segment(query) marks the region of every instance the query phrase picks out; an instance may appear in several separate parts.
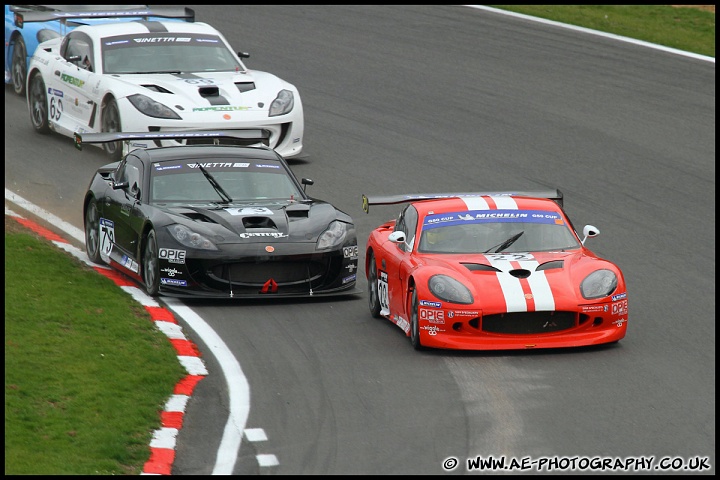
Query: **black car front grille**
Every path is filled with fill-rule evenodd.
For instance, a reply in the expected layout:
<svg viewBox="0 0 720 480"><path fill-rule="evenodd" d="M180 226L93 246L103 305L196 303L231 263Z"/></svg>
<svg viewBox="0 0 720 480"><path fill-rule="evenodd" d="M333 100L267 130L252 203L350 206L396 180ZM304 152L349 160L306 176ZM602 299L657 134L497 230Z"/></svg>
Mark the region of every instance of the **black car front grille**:
<svg viewBox="0 0 720 480"><path fill-rule="evenodd" d="M294 285L300 283L310 283L322 277L328 269L324 263L315 261L284 261L282 262L242 263L234 263L218 265L212 268L211 272L214 277L222 281L231 282L235 285L240 285L256 287L261 287L269 280L273 280L280 286Z"/></svg>
<svg viewBox="0 0 720 480"><path fill-rule="evenodd" d="M536 312L518 312L488 315L482 317L482 331L490 333L515 334L538 334L556 332L573 328L577 326L579 321L578 313L574 312L556 311L538 311Z"/></svg>

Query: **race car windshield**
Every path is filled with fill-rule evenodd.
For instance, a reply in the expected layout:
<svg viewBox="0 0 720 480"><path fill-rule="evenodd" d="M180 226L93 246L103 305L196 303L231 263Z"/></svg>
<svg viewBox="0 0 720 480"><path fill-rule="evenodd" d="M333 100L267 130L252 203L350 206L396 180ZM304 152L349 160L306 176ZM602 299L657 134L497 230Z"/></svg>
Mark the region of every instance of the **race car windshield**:
<svg viewBox="0 0 720 480"><path fill-rule="evenodd" d="M103 74L140 74L239 71L244 71L245 67L218 36L207 34L167 33L149 33L109 37L102 39L102 52Z"/></svg>
<svg viewBox="0 0 720 480"><path fill-rule="evenodd" d="M224 203L231 203L232 199L223 188L215 178L215 177L210 174L202 165L203 164L198 164L198 166L201 171L216 191L223 199Z"/></svg>
<svg viewBox="0 0 720 480"><path fill-rule="evenodd" d="M479 219L466 213L458 215L449 214L439 215L434 218L426 217L421 234L418 250L421 253L459 253L463 254L484 253L498 253L502 252L513 253L537 251L560 251L580 248L580 244L568 226L555 218L525 218L523 222L515 218L511 221L502 222Z"/></svg>
<svg viewBox="0 0 720 480"><path fill-rule="evenodd" d="M217 162L205 161L201 164L193 161L183 160L154 163L151 172L151 203L156 205L173 203L190 204L216 204L220 195L223 205L243 203L264 203L275 201L301 200L305 198L304 193L291 179L280 165L269 161ZM210 176L207 178L203 170Z"/></svg>

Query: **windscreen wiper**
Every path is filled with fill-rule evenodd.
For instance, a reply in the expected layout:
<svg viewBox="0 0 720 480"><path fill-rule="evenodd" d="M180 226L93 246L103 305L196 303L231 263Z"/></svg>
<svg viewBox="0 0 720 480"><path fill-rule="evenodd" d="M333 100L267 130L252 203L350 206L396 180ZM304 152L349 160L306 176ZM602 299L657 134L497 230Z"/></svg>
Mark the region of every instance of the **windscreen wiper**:
<svg viewBox="0 0 720 480"><path fill-rule="evenodd" d="M224 203L230 203L233 201L232 199L212 175L199 163L197 165L221 198L222 198Z"/></svg>
<svg viewBox="0 0 720 480"><path fill-rule="evenodd" d="M490 248L482 253L488 253L494 249L496 250L492 253L497 253L509 247L523 235L525 231L521 231L499 244Z"/></svg>

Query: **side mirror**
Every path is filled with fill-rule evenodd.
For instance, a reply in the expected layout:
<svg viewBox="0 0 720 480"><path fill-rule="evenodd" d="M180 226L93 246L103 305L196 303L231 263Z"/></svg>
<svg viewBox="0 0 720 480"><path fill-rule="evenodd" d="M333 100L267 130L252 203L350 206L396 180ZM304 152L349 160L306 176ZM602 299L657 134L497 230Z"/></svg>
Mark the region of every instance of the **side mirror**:
<svg viewBox="0 0 720 480"><path fill-rule="evenodd" d="M302 178L301 180L301 184L303 185L303 189L305 192L308 185L313 185L314 183L315 182L311 179L307 178Z"/></svg>
<svg viewBox="0 0 720 480"><path fill-rule="evenodd" d="M127 181L121 182L117 182L113 181L112 186L113 190L124 189L126 189L128 186L129 188L129 183Z"/></svg>
<svg viewBox="0 0 720 480"><path fill-rule="evenodd" d="M395 231L389 235L388 239L390 242L398 244L399 243L404 243L406 238L404 232L400 231Z"/></svg>
<svg viewBox="0 0 720 480"><path fill-rule="evenodd" d="M584 245L587 238L598 236L600 232L598 228L594 226L590 225L586 225L583 229L583 237L584 237L581 243Z"/></svg>

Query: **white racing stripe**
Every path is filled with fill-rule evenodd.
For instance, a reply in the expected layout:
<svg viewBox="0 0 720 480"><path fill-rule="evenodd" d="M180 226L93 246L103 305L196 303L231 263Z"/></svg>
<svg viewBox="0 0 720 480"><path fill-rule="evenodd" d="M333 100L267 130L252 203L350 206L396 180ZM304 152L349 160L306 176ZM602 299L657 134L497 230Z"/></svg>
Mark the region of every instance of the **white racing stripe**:
<svg viewBox="0 0 720 480"><path fill-rule="evenodd" d="M497 272L496 276L503 292L506 304L507 312L525 312L528 310L527 301L525 298L521 283L519 279L507 273L514 268L509 260L492 260L491 265L501 270L501 272Z"/></svg>
<svg viewBox="0 0 720 480"><path fill-rule="evenodd" d="M535 306L535 311L555 311L555 306L554 297L548 281L544 271L535 271L535 270L539 264L536 262L531 262L535 265L530 269L533 273L527 278L534 298ZM523 265L529 262L520 262L523 268L528 268Z"/></svg>
<svg viewBox="0 0 720 480"><path fill-rule="evenodd" d="M466 205L468 210L488 210L489 206L487 202L484 198L480 197L460 197Z"/></svg>
<svg viewBox="0 0 720 480"><path fill-rule="evenodd" d="M518 209L517 203L516 203L515 199L510 196L491 196L496 205L498 209Z"/></svg>
<svg viewBox="0 0 720 480"><path fill-rule="evenodd" d="M512 254L500 255L485 255L492 266L501 270L496 276L503 292L508 312L523 312L528 311L528 303L523 290L521 280L508 273L515 268L510 261L516 261L522 268L533 272L527 279L534 301L534 311L551 311L556 309L553 295L548 281L544 271L536 271L539 264L536 260L516 260Z"/></svg>

